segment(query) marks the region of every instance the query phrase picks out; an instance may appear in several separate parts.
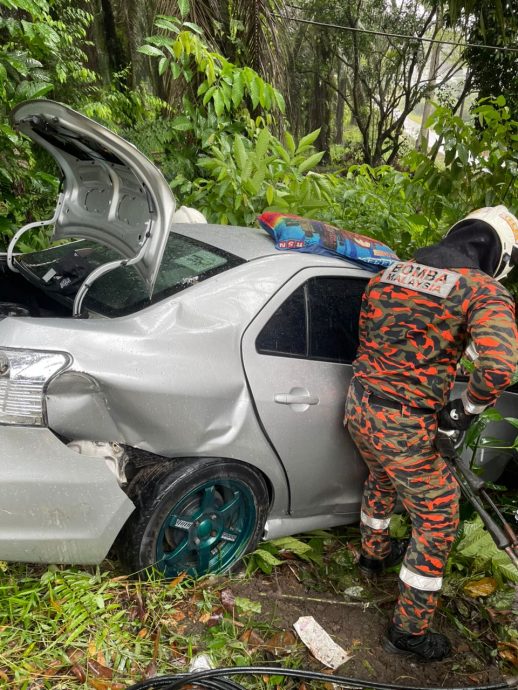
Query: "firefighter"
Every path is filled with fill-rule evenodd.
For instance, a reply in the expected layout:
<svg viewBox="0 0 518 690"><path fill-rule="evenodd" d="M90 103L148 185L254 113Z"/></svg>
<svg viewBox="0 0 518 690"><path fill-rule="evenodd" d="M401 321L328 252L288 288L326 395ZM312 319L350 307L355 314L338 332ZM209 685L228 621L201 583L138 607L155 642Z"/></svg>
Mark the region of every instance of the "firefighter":
<svg viewBox="0 0 518 690"><path fill-rule="evenodd" d="M360 342L346 404L344 422L370 471L364 487L361 515L362 550L359 563L360 571L370 577L403 560L399 576L399 598L383 646L390 653L412 654L425 660L441 660L452 651L447 637L429 629L442 585L444 567L458 527L459 488L442 457L433 446L437 428L466 430L479 413L492 404L510 383L518 363L517 333L513 298L499 282L518 262L518 219L503 206L478 209L454 225L439 243L416 251L414 260L394 263L371 280L364 295L360 319ZM479 355L462 396L448 403L459 361L467 347ZM412 531L410 543L389 539L389 521L398 498L411 518Z"/></svg>

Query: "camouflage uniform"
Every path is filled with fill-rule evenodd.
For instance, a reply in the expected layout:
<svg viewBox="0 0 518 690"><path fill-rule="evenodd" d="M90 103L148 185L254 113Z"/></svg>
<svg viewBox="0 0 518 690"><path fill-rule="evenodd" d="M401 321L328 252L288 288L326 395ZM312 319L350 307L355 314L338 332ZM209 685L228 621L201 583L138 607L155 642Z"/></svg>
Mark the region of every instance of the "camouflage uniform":
<svg viewBox="0 0 518 690"><path fill-rule="evenodd" d="M353 366L354 376L346 404L345 424L370 470L365 484L361 518L362 550L368 557L383 558L390 552L389 521L398 496L411 517L412 536L400 573L400 595L392 623L399 629L413 635L426 633L437 604L444 568L458 525L458 487L448 468L433 446L437 425L436 414L447 402L459 360L470 341L476 349L478 358L467 387L469 402L482 409L495 401L501 391L508 386L518 362L517 333L514 316L514 302L504 287L480 270L468 268L437 269L412 262L400 262L371 279L364 296L360 321L360 346Z"/></svg>

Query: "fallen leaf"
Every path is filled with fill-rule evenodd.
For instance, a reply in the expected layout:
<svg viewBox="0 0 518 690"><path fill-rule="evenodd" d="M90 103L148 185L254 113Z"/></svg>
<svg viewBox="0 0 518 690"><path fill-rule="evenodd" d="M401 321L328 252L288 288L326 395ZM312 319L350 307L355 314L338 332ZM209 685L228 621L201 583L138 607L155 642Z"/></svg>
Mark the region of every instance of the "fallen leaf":
<svg viewBox="0 0 518 690"><path fill-rule="evenodd" d="M126 686L120 683L102 679L98 678L94 678L90 677L88 680L88 685L96 690L125 690Z"/></svg>
<svg viewBox="0 0 518 690"><path fill-rule="evenodd" d="M154 677L152 676L156 676L157 671L157 667L156 663L153 661L149 663L144 672L144 679L148 679Z"/></svg>
<svg viewBox="0 0 518 690"><path fill-rule="evenodd" d="M169 587L172 588L176 587L179 584L184 580L187 575L187 573L186 572L182 572L175 578L169 583Z"/></svg>
<svg viewBox="0 0 518 690"><path fill-rule="evenodd" d="M518 644L511 642L498 642L497 644L499 656L504 659L510 663L516 668L518 668Z"/></svg>
<svg viewBox="0 0 518 690"><path fill-rule="evenodd" d="M232 614L233 609L235 605L235 597L232 591L228 588L221 591L220 596L221 603L224 609Z"/></svg>
<svg viewBox="0 0 518 690"><path fill-rule="evenodd" d="M464 591L472 598L481 597L487 597L497 590L497 583L495 579L491 577L485 577L480 579L468 582L464 587Z"/></svg>
<svg viewBox="0 0 518 690"><path fill-rule="evenodd" d="M71 668L71 672L76 678L80 683L84 683L86 679L86 675L85 671L82 667L77 664L73 664Z"/></svg>
<svg viewBox="0 0 518 690"><path fill-rule="evenodd" d="M256 648L265 644L264 640L260 637L258 633L251 629L247 629L249 630L245 630L239 638L239 640L243 642L252 648Z"/></svg>
<svg viewBox="0 0 518 690"><path fill-rule="evenodd" d="M207 627L212 628L210 627L214 627L220 623L223 619L223 614L221 613L212 613L206 622ZM237 620L235 623L237 624Z"/></svg>
<svg viewBox="0 0 518 690"><path fill-rule="evenodd" d="M83 651L77 648L70 648L66 650L66 654L71 663L74 664L78 662L80 660L84 658L84 654Z"/></svg>
<svg viewBox="0 0 518 690"><path fill-rule="evenodd" d="M207 623L211 616L211 613L209 612L205 612L198 618L198 622L202 623L203 624Z"/></svg>
<svg viewBox="0 0 518 690"><path fill-rule="evenodd" d="M90 674L96 677L99 677L107 679L111 679L113 676L113 670L99 663L93 659L89 659L87 662L87 668Z"/></svg>
<svg viewBox="0 0 518 690"><path fill-rule="evenodd" d="M147 637L148 633L148 629L147 628L143 628L138 632L137 636L138 638L143 639Z"/></svg>
<svg viewBox="0 0 518 690"><path fill-rule="evenodd" d="M178 610L174 611L171 617L176 621L178 622L183 620L186 618L186 614L182 611L181 610Z"/></svg>
<svg viewBox="0 0 518 690"><path fill-rule="evenodd" d="M294 633L290 631L280 631L271 636L265 643L265 649L276 656L292 653L290 647L296 644L297 639Z"/></svg>
<svg viewBox="0 0 518 690"><path fill-rule="evenodd" d="M45 670L39 672L42 676L47 677L52 677L54 676L63 669L63 662L56 659L47 664Z"/></svg>

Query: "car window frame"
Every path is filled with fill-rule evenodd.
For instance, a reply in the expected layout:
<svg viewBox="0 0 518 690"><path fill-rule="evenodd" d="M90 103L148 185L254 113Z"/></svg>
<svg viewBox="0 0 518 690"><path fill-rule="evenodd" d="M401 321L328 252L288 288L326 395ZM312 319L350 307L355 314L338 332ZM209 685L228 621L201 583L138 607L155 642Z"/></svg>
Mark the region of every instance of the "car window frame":
<svg viewBox="0 0 518 690"><path fill-rule="evenodd" d="M346 279L348 278L365 280L365 286L375 274L369 271L348 266L340 267L331 267L310 267L301 269L295 274L281 287L256 316L248 328L253 328L253 339L256 355L261 356L282 357L307 361L327 363L350 366L351 362L346 361L311 357L307 354L303 356L296 354L284 353L272 351L261 351L257 349L257 339L262 330L278 309L293 293L312 278L335 277ZM306 329L308 328L308 301L306 298L305 307ZM308 353L309 342L306 342L306 353Z"/></svg>

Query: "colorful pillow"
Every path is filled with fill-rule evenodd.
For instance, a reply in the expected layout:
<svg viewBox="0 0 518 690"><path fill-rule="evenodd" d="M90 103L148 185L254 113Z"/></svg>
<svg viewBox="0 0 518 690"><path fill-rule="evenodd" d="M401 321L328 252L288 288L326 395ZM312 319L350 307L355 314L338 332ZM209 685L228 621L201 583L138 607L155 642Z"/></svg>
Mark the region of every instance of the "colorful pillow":
<svg viewBox="0 0 518 690"><path fill-rule="evenodd" d="M378 271L389 266L398 259L397 255L386 245L372 238L337 228L324 222L276 212L265 212L258 217L259 225L267 231L274 240L276 248L280 250L290 250L327 255L346 259L374 272Z"/></svg>

